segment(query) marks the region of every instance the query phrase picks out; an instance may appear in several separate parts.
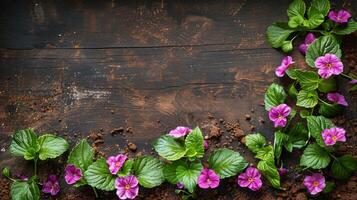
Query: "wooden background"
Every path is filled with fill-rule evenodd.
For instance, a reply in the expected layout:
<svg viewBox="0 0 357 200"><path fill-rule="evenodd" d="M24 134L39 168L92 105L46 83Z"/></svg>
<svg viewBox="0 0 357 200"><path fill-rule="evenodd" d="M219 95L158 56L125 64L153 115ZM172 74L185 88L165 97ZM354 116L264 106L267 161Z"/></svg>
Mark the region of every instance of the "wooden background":
<svg viewBox="0 0 357 200"><path fill-rule="evenodd" d="M50 132L66 137L72 144L80 138L86 137L92 133L99 133L103 135L104 144L100 146L101 151L110 154L124 148L128 141L138 145L138 151L151 151L151 144L157 137L178 125L185 125L189 126L204 125L211 116L228 121L239 120L244 132L249 134L251 125L271 139L273 129L262 106L264 91L270 83L277 80L274 74L275 67L279 65L283 54L273 48L266 42L265 33L267 26L276 21L286 20L286 10L289 0L218 0L196 1L192 0L156 1L129 1L117 0L87 1L83 0L39 1L1 0L0 6L0 164L10 166L20 171L26 163L19 158L12 159L9 152L10 135L19 129L32 127L39 133ZM110 135L111 130L119 127L130 128L132 132L124 137ZM357 11L357 0L338 1L338 7L345 6ZM294 59L301 65L305 65L303 58L299 53L293 52ZM353 108L347 115L351 118L356 117L356 113ZM246 113L253 117L250 123L245 120ZM259 123L259 117L263 118L267 123ZM357 46L355 38L351 43Z"/></svg>

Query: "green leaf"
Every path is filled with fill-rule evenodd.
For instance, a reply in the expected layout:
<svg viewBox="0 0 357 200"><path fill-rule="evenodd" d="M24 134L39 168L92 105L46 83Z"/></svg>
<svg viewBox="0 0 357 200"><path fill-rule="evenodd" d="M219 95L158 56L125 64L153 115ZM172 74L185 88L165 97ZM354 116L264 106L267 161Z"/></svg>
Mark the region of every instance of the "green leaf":
<svg viewBox="0 0 357 200"><path fill-rule="evenodd" d="M303 118L308 118L306 117L310 116L310 112L307 110L301 110L300 113L300 117Z"/></svg>
<svg viewBox="0 0 357 200"><path fill-rule="evenodd" d="M271 47L277 48L281 47L291 33L295 32L294 30L289 27L287 23L275 23L271 25L270 25L267 30L267 36L268 42L273 46Z"/></svg>
<svg viewBox="0 0 357 200"><path fill-rule="evenodd" d="M320 81L320 79L317 73L316 72L299 70L295 70L296 77L300 85L302 90L311 91L317 89L319 85Z"/></svg>
<svg viewBox="0 0 357 200"><path fill-rule="evenodd" d="M82 172L86 171L89 166L93 163L94 156L94 152L90 145L88 144L87 140L83 139L73 148L68 157L67 163L70 164L72 164L81 169Z"/></svg>
<svg viewBox="0 0 357 200"><path fill-rule="evenodd" d="M293 98L296 99L297 99L298 91L295 86L293 82L292 85L291 83L288 89L288 95Z"/></svg>
<svg viewBox="0 0 357 200"><path fill-rule="evenodd" d="M308 108L312 108L316 106L318 102L318 95L316 91L311 91L301 90L298 94L297 98L297 102L296 105L300 107Z"/></svg>
<svg viewBox="0 0 357 200"><path fill-rule="evenodd" d="M324 16L326 16L328 13L330 9L330 4L329 0L313 0L311 4L311 6L315 8Z"/></svg>
<svg viewBox="0 0 357 200"><path fill-rule="evenodd" d="M281 155L283 142L287 140L287 139L286 135L282 132L281 131L277 131L276 133L275 131L274 140L274 154L277 160L279 160Z"/></svg>
<svg viewBox="0 0 357 200"><path fill-rule="evenodd" d="M313 29L316 28L324 22L324 16L319 10L314 7L310 7L308 10L307 14L308 16L308 20L304 20L303 25L304 26L309 29Z"/></svg>
<svg viewBox="0 0 357 200"><path fill-rule="evenodd" d="M274 151L272 145L268 145L270 146L266 146L260 149L256 154L255 158L257 158L261 160L268 160L273 159L274 161Z"/></svg>
<svg viewBox="0 0 357 200"><path fill-rule="evenodd" d="M323 193L329 193L335 188L335 184L333 182L327 181L326 184L325 188L323 189Z"/></svg>
<svg viewBox="0 0 357 200"><path fill-rule="evenodd" d="M185 162L181 160L177 160L179 161L175 161L169 164L165 164L163 168L163 173L166 180L172 184L177 184L178 180L176 173L176 170L179 165L185 165Z"/></svg>
<svg viewBox="0 0 357 200"><path fill-rule="evenodd" d="M324 55L328 53L330 53L334 54L340 58L342 54L341 53L340 45L339 44L333 36L322 36L317 39L311 44L309 46L307 50L306 57L306 61L310 67L315 67L314 63L317 58Z"/></svg>
<svg viewBox="0 0 357 200"><path fill-rule="evenodd" d="M256 153L262 148L266 145L266 141L265 137L260 134L261 133L257 133L255 134L250 134L246 136L245 137L245 144L248 148L248 149L254 153Z"/></svg>
<svg viewBox="0 0 357 200"><path fill-rule="evenodd" d="M23 130L20 130L16 132L13 136L10 148L11 154L15 156L24 156L24 159L28 160L32 160L36 157L36 153L38 152L40 147L37 140L37 136L32 129L27 129Z"/></svg>
<svg viewBox="0 0 357 200"><path fill-rule="evenodd" d="M257 166L258 169L263 175L270 183L274 188L280 188L280 177L277 169L274 163L274 159L269 159L271 160L265 160L259 161L258 165Z"/></svg>
<svg viewBox="0 0 357 200"><path fill-rule="evenodd" d="M46 134L39 137L38 140L40 147L39 153L39 157L41 160L45 160L49 158L55 158L59 156L65 152L68 148L69 145L67 141L64 139L60 137L50 134Z"/></svg>
<svg viewBox="0 0 357 200"><path fill-rule="evenodd" d="M10 171L8 167L4 167L2 171L2 175L5 177L10 178Z"/></svg>
<svg viewBox="0 0 357 200"><path fill-rule="evenodd" d="M218 149L209 157L208 161L210 168L211 169L212 169L219 175L221 179L233 176L242 171L248 166L248 164L242 156L237 152L227 149Z"/></svg>
<svg viewBox="0 0 357 200"><path fill-rule="evenodd" d="M286 53L287 53L293 50L293 48L292 41L288 40L290 41L284 41L281 47L282 51Z"/></svg>
<svg viewBox="0 0 357 200"><path fill-rule="evenodd" d="M130 175L130 173L133 167L134 161L130 159L128 160L126 160L123 166L120 170L117 175L121 177L124 176Z"/></svg>
<svg viewBox="0 0 357 200"><path fill-rule="evenodd" d="M335 178L340 180L344 180L348 179L357 168L357 163L356 159L354 159L352 155L351 155L348 154L341 157L340 157L336 160L334 160L334 161L331 168L332 169L332 173Z"/></svg>
<svg viewBox="0 0 357 200"><path fill-rule="evenodd" d="M36 182L32 179L31 181L31 179L28 181L22 181L16 180L12 183L11 188L11 196L12 200L39 200L40 198L40 191L38 187Z"/></svg>
<svg viewBox="0 0 357 200"><path fill-rule="evenodd" d="M323 130L326 129L333 127L334 125L331 120L328 119L322 116L308 116L307 119L307 123L309 132L311 136L315 138L317 142L320 146L324 147L325 145L322 138L322 134L321 136Z"/></svg>
<svg viewBox="0 0 357 200"><path fill-rule="evenodd" d="M111 191L115 189L114 185L116 176L114 176L110 173L109 168L104 158L100 158L95 162L88 167L87 171L84 172L84 176L88 184L93 187L106 191Z"/></svg>
<svg viewBox="0 0 357 200"><path fill-rule="evenodd" d="M204 153L204 143L203 136L201 131L197 126L195 129L190 132L187 136L185 140L185 145L187 150L186 155L189 157L194 157L199 158L203 157Z"/></svg>
<svg viewBox="0 0 357 200"><path fill-rule="evenodd" d="M268 112L271 108L283 103L285 103L284 102L286 98L286 94L282 86L275 83L274 83L270 85L265 94L265 100L264 98L265 108Z"/></svg>
<svg viewBox="0 0 357 200"><path fill-rule="evenodd" d="M293 2L289 4L289 6L287 10L287 14L290 19L290 17L299 16L304 16L306 10L306 6L304 1L302 0L294 0Z"/></svg>
<svg viewBox="0 0 357 200"><path fill-rule="evenodd" d="M290 78L294 80L298 79L297 78L296 71L298 70L294 69L288 69L288 71L287 69L285 73L290 77L288 78Z"/></svg>
<svg viewBox="0 0 357 200"><path fill-rule="evenodd" d="M304 124L300 122L298 122L289 130L288 134L288 138L284 143L285 148L290 152L292 152L293 148L297 148L299 149L303 147L307 144L309 137L308 131Z"/></svg>
<svg viewBox="0 0 357 200"><path fill-rule="evenodd" d="M291 16L288 22L288 26L291 28L295 28L303 24L304 20L305 19L301 16L293 16L292 18Z"/></svg>
<svg viewBox="0 0 357 200"><path fill-rule="evenodd" d="M336 27L336 28L332 30L332 33L339 35L345 35L350 34L356 31L357 29L357 21L356 23L353 19L351 20L346 24L348 25L340 25Z"/></svg>
<svg viewBox="0 0 357 200"><path fill-rule="evenodd" d="M317 144L310 144L304 151L302 156L301 157L300 162L300 166L304 166L309 167L313 169L322 169L326 167L327 167L330 162L330 157L328 153L325 149L321 147Z"/></svg>
<svg viewBox="0 0 357 200"><path fill-rule="evenodd" d="M133 166L133 171L138 180L140 185L147 188L152 188L157 186L161 184L165 179L163 173L163 166L161 162L157 159L154 158L150 156L144 156L139 158L135 159Z"/></svg>
<svg viewBox="0 0 357 200"><path fill-rule="evenodd" d="M186 153L186 149L183 143L182 143L178 141L174 138L170 136L166 135L162 135L154 144L154 148L157 153L162 157L168 160L175 161L173 160L177 160L183 157Z"/></svg>
<svg viewBox="0 0 357 200"><path fill-rule="evenodd" d="M320 105L318 112L325 117L326 117L330 118L335 117L342 114L344 109L341 105L336 104L332 104L325 102L321 102Z"/></svg>
<svg viewBox="0 0 357 200"><path fill-rule="evenodd" d="M179 182L182 182L186 189L191 193L193 193L197 183L197 180L200 174L203 167L201 163L197 162L192 162L194 163L190 163L183 165L179 165L176 170L176 174Z"/></svg>
<svg viewBox="0 0 357 200"><path fill-rule="evenodd" d="M334 77L333 77L326 79L322 79L319 84L318 89L320 92L327 93L332 91L336 91L337 89L337 87Z"/></svg>

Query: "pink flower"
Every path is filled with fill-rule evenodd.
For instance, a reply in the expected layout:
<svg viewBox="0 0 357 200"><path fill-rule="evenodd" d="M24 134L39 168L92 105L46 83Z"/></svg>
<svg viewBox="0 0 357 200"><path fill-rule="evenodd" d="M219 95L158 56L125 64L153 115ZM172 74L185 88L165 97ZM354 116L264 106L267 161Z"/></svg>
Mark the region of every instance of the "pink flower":
<svg viewBox="0 0 357 200"><path fill-rule="evenodd" d="M336 11L330 11L328 15L329 19L337 23L347 23L349 18L351 17L351 15L348 11L344 10L339 10L338 12Z"/></svg>
<svg viewBox="0 0 357 200"><path fill-rule="evenodd" d="M353 80L352 80L348 83L353 84L357 84L357 79Z"/></svg>
<svg viewBox="0 0 357 200"><path fill-rule="evenodd" d="M241 173L238 177L238 184L242 187L247 187L252 190L255 191L259 190L262 186L261 175L259 171L255 168L254 167L250 167L246 169L245 173Z"/></svg>
<svg viewBox="0 0 357 200"><path fill-rule="evenodd" d="M280 176L284 176L288 171L288 170L289 169L285 168L282 167L278 169L278 172Z"/></svg>
<svg viewBox="0 0 357 200"><path fill-rule="evenodd" d="M206 151L209 147L209 144L207 140L204 140L204 148Z"/></svg>
<svg viewBox="0 0 357 200"><path fill-rule="evenodd" d="M15 176L16 178L21 180L24 181L28 181L28 176L21 174L15 174Z"/></svg>
<svg viewBox="0 0 357 200"><path fill-rule="evenodd" d="M291 108L285 104L281 104L275 107L272 107L269 111L269 119L274 122L274 127L285 127L287 121L287 117L288 117L291 111Z"/></svg>
<svg viewBox="0 0 357 200"><path fill-rule="evenodd" d="M109 171L110 169L111 174L117 174L119 170L120 170L124 163L127 158L127 156L123 154L119 154L116 156L110 156L106 161L109 166Z"/></svg>
<svg viewBox="0 0 357 200"><path fill-rule="evenodd" d="M137 178L135 176L131 175L128 176L116 178L115 183L115 187L117 190L116 195L121 199L134 199L138 194L139 189L138 182Z"/></svg>
<svg viewBox="0 0 357 200"><path fill-rule="evenodd" d="M180 182L179 181L176 185L178 189L184 189L184 184Z"/></svg>
<svg viewBox="0 0 357 200"><path fill-rule="evenodd" d="M49 175L49 176L46 182L44 182L42 188L42 192L46 193L50 193L53 197L54 196L60 191L60 186L58 181L56 175Z"/></svg>
<svg viewBox="0 0 357 200"><path fill-rule="evenodd" d="M200 188L206 189L209 188L214 188L218 187L218 186L220 182L219 176L212 170L210 169L202 169L200 176L198 177L198 181L197 181Z"/></svg>
<svg viewBox="0 0 357 200"><path fill-rule="evenodd" d="M305 186L310 194L314 195L320 192L325 188L326 184L325 185L325 180L324 176L319 173L315 173L311 175L313 176L307 176L304 178L304 182L303 182Z"/></svg>
<svg viewBox="0 0 357 200"><path fill-rule="evenodd" d="M324 141L325 145L330 146L334 145L337 141L344 142L346 141L346 139L345 135L346 131L342 128L337 127L333 127L333 128L323 130L322 133L322 137Z"/></svg>
<svg viewBox="0 0 357 200"><path fill-rule="evenodd" d="M81 169L79 168L77 168L73 165L68 165L65 170L65 179L67 183L68 184L70 185L75 183L79 180L81 179L82 175Z"/></svg>
<svg viewBox="0 0 357 200"><path fill-rule="evenodd" d="M179 126L174 129L170 131L168 135L172 136L173 137L178 138L184 136L192 131L193 130L187 127L181 126Z"/></svg>
<svg viewBox="0 0 357 200"><path fill-rule="evenodd" d="M326 79L333 75L337 75L343 72L343 64L340 60L336 55L327 53L323 56L318 57L315 61L315 65L318 69L318 73L322 78Z"/></svg>
<svg viewBox="0 0 357 200"><path fill-rule="evenodd" d="M309 45L310 44L316 39L314 35L312 34L314 33L308 33L305 38L304 43L300 44L299 47L300 52L304 55L306 54L307 49Z"/></svg>
<svg viewBox="0 0 357 200"><path fill-rule="evenodd" d="M346 101L344 96L338 93L328 93L327 95L327 99L330 101L340 105L347 106L348 106L348 103Z"/></svg>
<svg viewBox="0 0 357 200"><path fill-rule="evenodd" d="M286 70L288 69L289 65L293 64L295 62L293 61L291 56L286 56L286 58L285 56L281 62L280 66L277 67L275 71L276 76L281 77L283 77L285 73Z"/></svg>

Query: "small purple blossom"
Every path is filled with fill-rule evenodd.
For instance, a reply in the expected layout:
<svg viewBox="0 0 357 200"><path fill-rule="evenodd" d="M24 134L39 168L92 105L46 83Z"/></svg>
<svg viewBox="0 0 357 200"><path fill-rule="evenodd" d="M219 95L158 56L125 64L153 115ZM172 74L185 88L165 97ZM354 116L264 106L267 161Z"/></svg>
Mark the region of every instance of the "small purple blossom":
<svg viewBox="0 0 357 200"><path fill-rule="evenodd" d="M285 168L282 167L278 169L278 172L280 176L283 176L287 174L288 170L289 169Z"/></svg>
<svg viewBox="0 0 357 200"><path fill-rule="evenodd" d="M330 11L328 15L329 19L337 23L347 23L349 19L351 16L351 15L348 11L344 10L340 10L338 11Z"/></svg>
<svg viewBox="0 0 357 200"><path fill-rule="evenodd" d="M316 38L313 33L308 33L305 38L304 43L300 44L299 47L300 52L304 55L305 55L308 47Z"/></svg>
<svg viewBox="0 0 357 200"><path fill-rule="evenodd" d="M325 181L325 177L319 173L315 173L311 175L313 176L306 176L303 183L308 190L309 193L313 195L314 195L322 191L325 187L326 186Z"/></svg>
<svg viewBox="0 0 357 200"><path fill-rule="evenodd" d="M295 62L293 61L291 56L286 56L286 58L285 56L281 62L280 66L277 67L275 71L276 76L281 77L283 77L285 73L286 70L288 69L289 65L293 64Z"/></svg>
<svg viewBox="0 0 357 200"><path fill-rule="evenodd" d="M343 71L343 64L337 56L333 54L328 53L323 56L318 57L315 61L315 65L318 69L318 73L322 78L326 79L333 75L338 75L342 73Z"/></svg>
<svg viewBox="0 0 357 200"><path fill-rule="evenodd" d="M60 186L58 181L56 175L49 175L49 176L46 182L44 182L42 188L42 192L52 194L50 195L55 196L60 190Z"/></svg>
<svg viewBox="0 0 357 200"><path fill-rule="evenodd" d="M15 174L15 176L16 178L21 180L24 181L28 181L28 176L21 174Z"/></svg>
<svg viewBox="0 0 357 200"><path fill-rule="evenodd" d="M238 177L238 182L239 186L243 187L247 187L252 190L255 191L259 190L262 186L261 175L259 171L256 168L252 167L248 167L245 172L240 174Z"/></svg>
<svg viewBox="0 0 357 200"><path fill-rule="evenodd" d="M178 138L186 135L192 131L193 130L187 127L181 126L179 126L169 132L168 135L173 137Z"/></svg>
<svg viewBox="0 0 357 200"><path fill-rule="evenodd" d="M68 165L65 170L65 179L67 183L67 184L71 185L75 183L79 180L81 179L82 175L81 169L79 168L77 168L73 165Z"/></svg>
<svg viewBox="0 0 357 200"><path fill-rule="evenodd" d="M288 105L284 104L281 104L275 107L272 107L269 111L269 119L274 122L274 127L285 127L287 121L287 117L288 117L291 111L291 109Z"/></svg>
<svg viewBox="0 0 357 200"><path fill-rule="evenodd" d="M108 159L106 161L109 166L109 171L110 169L111 174L117 174L119 170L120 170L127 158L127 156L123 154L119 154L116 156L112 156L108 157Z"/></svg>
<svg viewBox="0 0 357 200"><path fill-rule="evenodd" d="M347 106L348 106L348 103L346 101L344 96L338 93L328 93L327 95L327 99L330 101L340 105Z"/></svg>
<svg viewBox="0 0 357 200"><path fill-rule="evenodd" d="M335 145L337 141L344 142L346 141L346 137L345 135L346 131L342 128L337 127L333 127L333 128L323 130L321 134L324 141L325 145L330 146Z"/></svg>
<svg viewBox="0 0 357 200"><path fill-rule="evenodd" d="M352 80L348 83L353 84L357 84L357 79L353 79L355 80Z"/></svg>
<svg viewBox="0 0 357 200"><path fill-rule="evenodd" d="M210 188L214 188L218 187L218 186L220 182L219 176L212 170L210 169L202 169L200 176L199 176L197 181L200 188L206 189Z"/></svg>
<svg viewBox="0 0 357 200"><path fill-rule="evenodd" d="M139 189L138 182L137 178L135 176L131 175L128 176L116 178L115 183L115 187L117 190L116 195L121 199L134 199L138 194Z"/></svg>
<svg viewBox="0 0 357 200"><path fill-rule="evenodd" d="M184 184L180 182L179 181L176 185L178 189L184 189Z"/></svg>
<svg viewBox="0 0 357 200"><path fill-rule="evenodd" d="M204 140L204 148L206 151L209 147L209 144L207 140Z"/></svg>

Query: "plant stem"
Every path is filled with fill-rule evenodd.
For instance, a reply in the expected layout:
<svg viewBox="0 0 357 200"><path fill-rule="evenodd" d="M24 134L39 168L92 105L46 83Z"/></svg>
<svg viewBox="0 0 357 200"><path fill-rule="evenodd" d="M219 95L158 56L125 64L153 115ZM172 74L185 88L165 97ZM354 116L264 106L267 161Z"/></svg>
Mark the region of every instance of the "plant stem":
<svg viewBox="0 0 357 200"><path fill-rule="evenodd" d="M334 160L339 161L332 153L329 153L329 154Z"/></svg>
<svg viewBox="0 0 357 200"><path fill-rule="evenodd" d="M330 103L328 103L323 100L319 98L317 99L323 103L328 104Z"/></svg>
<svg viewBox="0 0 357 200"><path fill-rule="evenodd" d="M346 78L351 79L349 80L354 80L354 78L350 77L350 76L343 73L340 74Z"/></svg>
<svg viewBox="0 0 357 200"><path fill-rule="evenodd" d="M34 160L34 173L36 177L37 175L37 162L38 158L37 156Z"/></svg>
<svg viewBox="0 0 357 200"><path fill-rule="evenodd" d="M98 194L95 188L96 187L92 187L93 190L95 194L96 198L99 198Z"/></svg>

